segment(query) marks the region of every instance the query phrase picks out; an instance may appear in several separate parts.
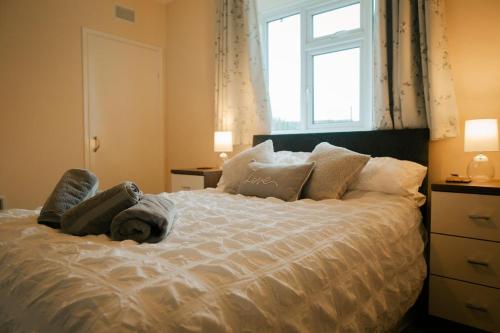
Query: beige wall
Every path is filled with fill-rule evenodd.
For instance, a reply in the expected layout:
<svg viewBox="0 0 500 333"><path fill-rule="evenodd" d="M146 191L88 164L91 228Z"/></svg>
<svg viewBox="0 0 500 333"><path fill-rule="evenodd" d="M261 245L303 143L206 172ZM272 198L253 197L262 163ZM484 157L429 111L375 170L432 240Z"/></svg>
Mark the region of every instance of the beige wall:
<svg viewBox="0 0 500 333"><path fill-rule="evenodd" d="M2 149L0 153L0 195L5 195L8 207L34 208L42 203L64 170L84 166L84 152L81 31L82 26L149 44L164 47L166 39L166 12L165 5L152 0L43 0L0 0L0 140ZM132 24L113 18L113 7L116 2L136 10L136 23Z"/></svg>
<svg viewBox="0 0 500 333"><path fill-rule="evenodd" d="M206 166L213 167L222 164L217 154L213 152L214 110L214 41L216 0L172 0L167 7L167 45L166 50L167 72L166 94L167 102L167 141L168 147L167 168L201 167ZM248 147L246 146L235 146L232 155Z"/></svg>
<svg viewBox="0 0 500 333"><path fill-rule="evenodd" d="M169 168L215 166L218 162L217 155L213 152L214 108L214 40L215 18L215 0L175 0L167 5L167 38L168 42L166 50L167 68L167 83L166 90L168 122L167 136L168 150L167 164Z"/></svg>
<svg viewBox="0 0 500 333"><path fill-rule="evenodd" d="M455 83L455 88L460 119L460 137L431 143L430 152L431 171L430 180L442 179L452 171L465 175L467 164L475 154L463 152L463 139L464 121L468 119L483 118L500 118L500 0L481 0L477 1L463 0L448 0L446 4L446 12L449 43L449 51ZM492 152L487 154L494 163L496 171L496 178L500 178L500 152Z"/></svg>

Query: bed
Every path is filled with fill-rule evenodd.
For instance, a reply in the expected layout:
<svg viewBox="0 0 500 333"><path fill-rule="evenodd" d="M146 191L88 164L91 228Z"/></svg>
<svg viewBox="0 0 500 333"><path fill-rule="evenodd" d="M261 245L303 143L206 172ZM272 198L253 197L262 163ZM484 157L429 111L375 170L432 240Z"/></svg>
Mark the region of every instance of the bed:
<svg viewBox="0 0 500 333"><path fill-rule="evenodd" d="M341 200L283 202L272 198L264 199L228 194L212 189L162 194L175 202L180 217L171 235L162 243L138 245L133 241L112 242L105 236L72 237L36 223L37 211L13 210L0 213L0 332L347 332L383 332L393 330L406 312L417 300L426 275L424 252L422 212L406 198L374 192L351 191ZM316 143L326 141L375 156L390 156L414 161L427 165L428 130L403 130L348 133L266 136L255 136L254 145L271 137L277 150L311 151Z"/></svg>

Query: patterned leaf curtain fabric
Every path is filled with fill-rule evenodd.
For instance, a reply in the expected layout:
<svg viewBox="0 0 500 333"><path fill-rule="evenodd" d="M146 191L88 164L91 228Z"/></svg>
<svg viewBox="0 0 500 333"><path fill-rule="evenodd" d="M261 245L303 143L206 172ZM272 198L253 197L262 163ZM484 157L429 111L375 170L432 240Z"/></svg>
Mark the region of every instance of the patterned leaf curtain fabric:
<svg viewBox="0 0 500 333"><path fill-rule="evenodd" d="M265 80L255 0L217 0L217 7L216 37L215 46L216 53L215 120L215 131L233 131L233 144L251 144L253 134L269 134L271 130L271 114L267 89Z"/></svg>
<svg viewBox="0 0 500 333"><path fill-rule="evenodd" d="M373 111L374 127L378 129L392 129L429 127L433 140L457 136L457 114L451 69L448 57L444 11L445 3L441 0L376 0L374 20L374 107Z"/></svg>
<svg viewBox="0 0 500 333"><path fill-rule="evenodd" d="M457 110L450 64L448 59L447 40L444 13L445 5L444 0L375 0L374 31L374 82L373 125L374 129L392 129L429 127L433 140L457 136L458 130ZM253 134L268 134L271 130L271 113L267 87L265 81L259 30L255 0L217 0L217 25L215 45L216 74L215 99L215 131L233 131L233 144L251 144Z"/></svg>

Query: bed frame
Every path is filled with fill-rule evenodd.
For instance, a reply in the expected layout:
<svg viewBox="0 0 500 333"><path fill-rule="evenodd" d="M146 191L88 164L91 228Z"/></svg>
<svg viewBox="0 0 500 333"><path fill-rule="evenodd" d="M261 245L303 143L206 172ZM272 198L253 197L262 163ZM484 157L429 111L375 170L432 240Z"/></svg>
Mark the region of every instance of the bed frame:
<svg viewBox="0 0 500 333"><path fill-rule="evenodd" d="M253 146L270 139L273 141L275 151L285 150L311 152L318 143L325 142L375 157L387 156L415 162L428 167L428 161L429 129L403 129L401 130L385 130L350 132L315 133L297 134L259 135L253 136ZM427 317L427 300L428 278L426 278L421 294L414 306L410 309L402 320L397 331L401 331L411 322L417 318L421 320ZM430 232L427 206L427 202L421 208L423 223L428 232ZM428 190L428 178L427 175L418 191L427 196ZM428 243L424 252L428 266L429 250Z"/></svg>

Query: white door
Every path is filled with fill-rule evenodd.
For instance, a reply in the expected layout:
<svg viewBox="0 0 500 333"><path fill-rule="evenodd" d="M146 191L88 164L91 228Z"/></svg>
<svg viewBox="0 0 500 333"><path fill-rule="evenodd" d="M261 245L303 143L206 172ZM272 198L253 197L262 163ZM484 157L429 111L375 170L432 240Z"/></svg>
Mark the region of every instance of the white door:
<svg viewBox="0 0 500 333"><path fill-rule="evenodd" d="M101 190L127 180L135 182L144 193L157 193L165 191L164 172L164 124L162 108L162 58L161 49L125 40L86 29L83 31L84 81L86 120L86 165L99 177Z"/></svg>

